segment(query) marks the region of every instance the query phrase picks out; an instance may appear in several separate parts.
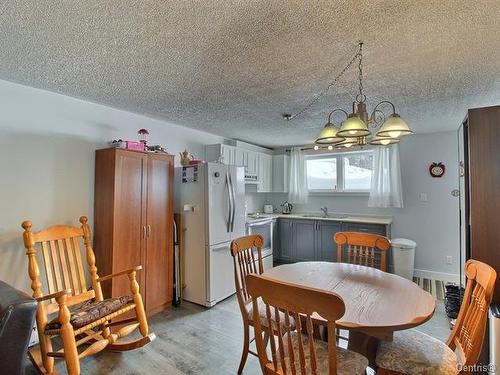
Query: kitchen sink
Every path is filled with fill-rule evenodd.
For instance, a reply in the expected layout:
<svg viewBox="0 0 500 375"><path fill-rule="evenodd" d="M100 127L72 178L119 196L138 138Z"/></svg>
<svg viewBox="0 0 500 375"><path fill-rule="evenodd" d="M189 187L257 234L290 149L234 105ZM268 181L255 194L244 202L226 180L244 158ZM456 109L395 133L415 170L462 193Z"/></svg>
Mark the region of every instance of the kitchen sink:
<svg viewBox="0 0 500 375"><path fill-rule="evenodd" d="M344 219L349 217L348 215L338 214L330 214L326 215L318 213L316 214L305 214L301 215L302 217L311 218L323 218L340 219Z"/></svg>

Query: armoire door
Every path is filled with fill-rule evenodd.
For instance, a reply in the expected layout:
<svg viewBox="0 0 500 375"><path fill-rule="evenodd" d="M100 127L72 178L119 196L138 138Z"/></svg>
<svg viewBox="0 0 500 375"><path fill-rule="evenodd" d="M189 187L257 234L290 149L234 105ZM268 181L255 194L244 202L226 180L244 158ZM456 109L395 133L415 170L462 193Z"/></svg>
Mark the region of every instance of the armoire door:
<svg viewBox="0 0 500 375"><path fill-rule="evenodd" d="M173 230L173 190L173 157L153 154L148 156L146 220L147 231L146 250L146 268L145 272L146 278L146 309L148 314L152 314L163 309L171 303L173 295L173 244L172 240Z"/></svg>
<svg viewBox="0 0 500 375"><path fill-rule="evenodd" d="M146 234L145 221L146 181L147 155L139 153L117 150L115 164L115 202L113 244L114 251L113 258L113 272L119 272L138 265L144 265L143 251ZM130 295L130 284L127 277L113 278L113 296ZM136 274L142 291L144 289L145 281L144 272L140 271Z"/></svg>

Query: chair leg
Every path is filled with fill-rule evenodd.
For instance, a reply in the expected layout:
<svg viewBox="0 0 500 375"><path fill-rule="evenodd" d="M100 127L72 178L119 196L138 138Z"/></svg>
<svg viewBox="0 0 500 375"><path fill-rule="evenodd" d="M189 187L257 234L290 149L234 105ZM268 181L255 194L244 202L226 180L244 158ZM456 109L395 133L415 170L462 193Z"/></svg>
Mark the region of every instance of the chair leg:
<svg viewBox="0 0 500 375"><path fill-rule="evenodd" d="M240 364L238 370L238 375L242 374L248 355L249 351L249 326L245 323L244 330L244 336L243 349L241 357Z"/></svg>
<svg viewBox="0 0 500 375"><path fill-rule="evenodd" d="M68 308L65 303L66 298L65 294L62 299L57 299L59 306L59 322L61 323L60 334L61 338L63 342L64 356L67 368L68 374L71 375L80 375L80 366L78 354L74 332L72 325L70 323L70 313Z"/></svg>
<svg viewBox="0 0 500 375"><path fill-rule="evenodd" d="M136 279L136 272L134 271L128 275L130 282L130 286L133 296L134 302L136 307L135 308L137 319L139 323L139 330L142 336L145 337L149 334L149 329L145 311L143 303L142 297L139 291L139 285Z"/></svg>
<svg viewBox="0 0 500 375"><path fill-rule="evenodd" d="M54 358L52 357L47 356L47 352L52 352L52 344L51 340L49 336L43 334L39 334L39 338L40 354L42 358L43 368L44 366L45 371L49 374L53 373L54 369Z"/></svg>

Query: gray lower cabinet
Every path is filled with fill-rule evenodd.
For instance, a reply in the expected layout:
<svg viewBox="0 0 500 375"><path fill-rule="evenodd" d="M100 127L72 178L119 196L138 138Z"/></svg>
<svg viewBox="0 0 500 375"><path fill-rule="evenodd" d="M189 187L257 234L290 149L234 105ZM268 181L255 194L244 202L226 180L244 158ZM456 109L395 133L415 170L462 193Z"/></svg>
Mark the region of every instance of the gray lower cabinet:
<svg viewBox="0 0 500 375"><path fill-rule="evenodd" d="M332 262L336 261L336 256L337 250L336 246L333 241L333 237L337 232L342 231L342 224L338 222L318 221L317 224L317 257L316 259L320 261L327 261Z"/></svg>
<svg viewBox="0 0 500 375"><path fill-rule="evenodd" d="M312 220L292 220L293 235L293 239L292 248L294 252L296 261L314 261L316 258L316 222Z"/></svg>
<svg viewBox="0 0 500 375"><path fill-rule="evenodd" d="M288 263L302 261L327 261L332 262L336 261L336 246L333 241L333 236L340 231L351 231L378 234L390 237L390 226L381 224L350 223L345 223L338 221L313 220L278 218L278 231L277 236L279 240L277 244L278 250L275 254L275 258L277 262Z"/></svg>
<svg viewBox="0 0 500 375"><path fill-rule="evenodd" d="M293 220L285 219L280 219L278 220L279 254L279 260L285 262L290 261L294 261L295 255L292 250L293 239L293 235L292 224Z"/></svg>

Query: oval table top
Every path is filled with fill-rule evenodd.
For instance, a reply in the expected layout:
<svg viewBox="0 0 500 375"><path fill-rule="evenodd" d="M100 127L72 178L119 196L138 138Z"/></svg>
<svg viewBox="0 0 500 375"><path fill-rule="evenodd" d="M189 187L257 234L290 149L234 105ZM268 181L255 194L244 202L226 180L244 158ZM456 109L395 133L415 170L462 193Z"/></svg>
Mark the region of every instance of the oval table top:
<svg viewBox="0 0 500 375"><path fill-rule="evenodd" d="M432 317L435 309L435 300L433 296L414 283L399 276L368 267L343 263L315 262L301 262L292 264L280 265L264 272L264 276L287 282L293 283L328 291L332 291L340 296L344 301L346 309L344 316L336 322L339 327L350 330L361 331L369 335L389 339L394 331L406 329L420 325Z"/></svg>

